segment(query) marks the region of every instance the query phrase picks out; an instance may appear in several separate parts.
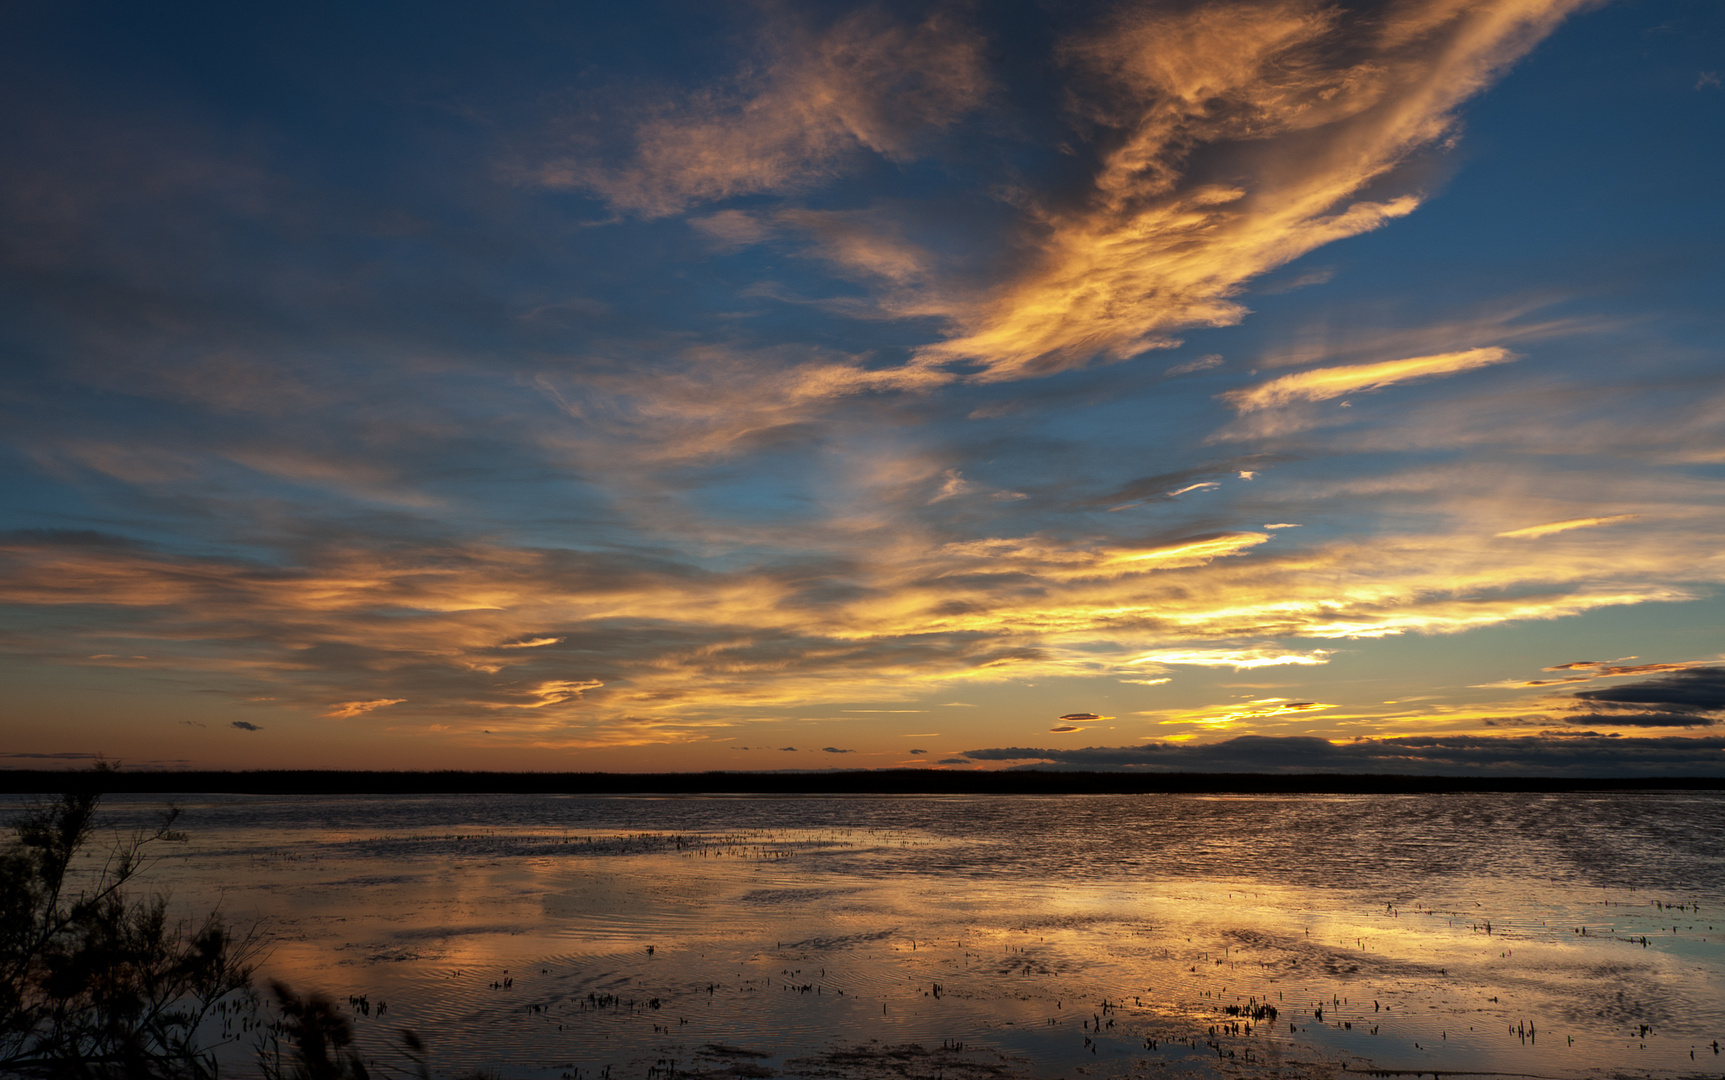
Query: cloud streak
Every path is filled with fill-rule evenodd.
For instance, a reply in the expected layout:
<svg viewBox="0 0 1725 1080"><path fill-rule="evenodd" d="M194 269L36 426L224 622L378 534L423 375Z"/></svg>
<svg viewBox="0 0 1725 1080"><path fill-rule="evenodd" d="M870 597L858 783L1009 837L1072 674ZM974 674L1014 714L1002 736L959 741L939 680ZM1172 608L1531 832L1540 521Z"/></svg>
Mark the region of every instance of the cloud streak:
<svg viewBox="0 0 1725 1080"><path fill-rule="evenodd" d="M1506 349L1492 347L1368 364L1316 369L1282 377L1250 387L1225 393L1222 398L1242 413L1300 402L1314 402L1333 399L1355 393L1379 390L1403 382L1451 375L1513 360L1515 356Z"/></svg>
<svg viewBox="0 0 1725 1080"><path fill-rule="evenodd" d="M1630 514L1620 514L1612 516L1579 518L1530 526L1498 533L1500 538L1525 539L1536 538L1577 529L1592 528L1617 524L1635 520L1640 515Z"/></svg>

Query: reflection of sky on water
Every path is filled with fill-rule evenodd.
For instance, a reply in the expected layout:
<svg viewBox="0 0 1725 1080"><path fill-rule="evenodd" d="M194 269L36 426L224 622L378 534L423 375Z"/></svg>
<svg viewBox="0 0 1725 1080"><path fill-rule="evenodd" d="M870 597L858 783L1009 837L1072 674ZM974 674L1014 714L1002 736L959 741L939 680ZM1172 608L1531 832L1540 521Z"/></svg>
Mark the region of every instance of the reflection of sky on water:
<svg viewBox="0 0 1725 1080"><path fill-rule="evenodd" d="M1356 1069L1477 1070L1557 1075L1718 1071L1712 1043L1725 1033L1725 852L1718 795L1676 794L1547 797L1506 795L1427 798L706 799L434 798L205 799L187 804L192 843L155 870L188 907L219 901L232 919L264 918L277 942L267 969L298 987L389 1002L387 1018L358 1018L367 1039L407 1026L428 1037L441 1061L534 1077L677 1060L683 1070L736 1065L699 1052L718 1043L768 1055L738 1060L799 1074L843 1068L802 1060L843 1045L966 1047L918 1067L954 1072L1004 1053L1014 1071L1294 1068L1297 1062L1347 1062ZM1254 1001L1276 1007L1275 1021L1225 1015Z"/></svg>

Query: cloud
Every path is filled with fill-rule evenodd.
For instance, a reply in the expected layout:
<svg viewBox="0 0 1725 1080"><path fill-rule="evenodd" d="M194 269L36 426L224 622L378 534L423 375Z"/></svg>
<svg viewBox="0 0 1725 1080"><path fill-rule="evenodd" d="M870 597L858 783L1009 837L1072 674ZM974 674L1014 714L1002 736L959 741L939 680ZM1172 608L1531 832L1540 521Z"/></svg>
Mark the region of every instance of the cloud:
<svg viewBox="0 0 1725 1080"><path fill-rule="evenodd" d="M1498 533L1500 538L1534 538L1575 529L1598 527L1635 520L1640 516L1635 514L1621 514L1612 516L1579 518L1542 524Z"/></svg>
<svg viewBox="0 0 1725 1080"><path fill-rule="evenodd" d="M971 362L985 381L1031 377L1173 345L1181 329L1232 325L1246 313L1236 298L1248 281L1333 241L1367 232L1415 210L1421 198L1394 171L1454 132L1457 109L1542 39L1585 0L1533 0L1467 5L1437 0L1351 9L1312 0L1260 0L1172 9L1124 5L1093 32L1067 42L1063 55L1084 81L1079 116L1107 138L1080 205L1037 207L1034 259L1018 277L954 315L959 332L919 354L929 362Z"/></svg>
<svg viewBox="0 0 1725 1080"><path fill-rule="evenodd" d="M1268 455L1252 454L1232 458L1197 467L1142 476L1110 488L1105 493L1086 499L1088 505L1105 506L1112 511L1125 510L1153 502L1168 501L1184 491L1219 487L1221 483L1208 478L1256 471L1271 460Z"/></svg>
<svg viewBox="0 0 1725 1080"><path fill-rule="evenodd" d="M261 726L245 721L237 720L230 723L232 727L240 730L253 732L262 730Z"/></svg>
<svg viewBox="0 0 1725 1080"><path fill-rule="evenodd" d="M845 211L786 209L775 215L775 222L808 234L814 242L800 254L826 262L846 278L894 286L916 286L915 291L890 295L885 313L895 317L940 311L940 303L932 296L933 284L928 280L931 270L932 253L902 236L900 224L881 212L862 210ZM848 313L861 314L864 310L850 306Z"/></svg>
<svg viewBox="0 0 1725 1080"><path fill-rule="evenodd" d="M1506 349L1494 347L1369 364L1316 369L1286 376L1223 394L1222 398L1242 413L1304 401L1322 401L1360 392L1373 391L1402 382L1448 375L1510 361L1517 357Z"/></svg>
<svg viewBox="0 0 1725 1080"><path fill-rule="evenodd" d="M1209 481L1194 483L1166 493L1169 498L1177 497L1195 491L1215 489L1220 486L1218 482Z"/></svg>
<svg viewBox="0 0 1725 1080"><path fill-rule="evenodd" d="M740 210L726 209L706 216L689 218L690 225L706 236L717 246L724 249L733 249L758 243L772 235L773 230L770 224L761 220L758 216Z"/></svg>
<svg viewBox="0 0 1725 1080"><path fill-rule="evenodd" d="M361 715L382 708L401 703L407 699L395 698L380 698L370 700L348 701L334 704L324 715L331 718L343 719Z"/></svg>
<svg viewBox="0 0 1725 1080"><path fill-rule="evenodd" d="M829 746L822 748L822 752L837 754L855 753L855 749L843 749Z"/></svg>
<svg viewBox="0 0 1725 1080"><path fill-rule="evenodd" d="M835 406L881 397L918 394L955 381L951 373L917 366L871 366L864 359L814 347L741 350L724 345L702 344L686 347L672 359L655 365L593 364L572 375L548 371L537 376L533 384L577 426L565 439L548 440L557 448L619 468L644 483L653 469L704 459L728 458L811 438Z"/></svg>
<svg viewBox="0 0 1725 1080"><path fill-rule="evenodd" d="M1069 733L1078 731L1083 729L1069 724L1062 724L1049 729L1051 733Z"/></svg>
<svg viewBox="0 0 1725 1080"><path fill-rule="evenodd" d="M1041 677L1160 678L1177 666L1237 668L1323 664L1330 650L1278 645L1277 638L1364 639L1408 633L1446 633L1695 595L1661 582L1708 567L1712 531L1666 532L1657 547L1562 551L1493 541L1469 524L1456 532L1317 542L1278 554L1262 552L1263 534L1206 534L1112 540L1035 536L951 542L902 515L873 508L857 518L847 497L833 518L678 533L675 519L658 534L740 553L716 564L658 550L600 551L415 540L312 542L260 561L18 537L0 545L0 602L77 618L6 639L7 650L45 666L94 664L81 611L98 611L103 635L150 642L152 672L247 699L267 695L279 707L357 719L369 703L414 701L416 717L448 724L456 735L483 726L562 745L671 742L722 721L761 717L761 709L859 700L954 701L961 682L992 683ZM504 649L497 646L560 637L557 647Z"/></svg>
<svg viewBox="0 0 1725 1080"><path fill-rule="evenodd" d="M604 686L604 682L596 679L575 680L560 678L546 680L521 689L503 691L506 697L513 700L496 701L485 703L484 707L495 710L515 708L526 709L539 709L581 701L587 692Z"/></svg>
<svg viewBox="0 0 1725 1080"><path fill-rule="evenodd" d="M508 649L515 649L538 648L562 643L565 639L561 637L535 637L521 641L503 643L498 647Z"/></svg>
<svg viewBox="0 0 1725 1080"><path fill-rule="evenodd" d="M1477 688L1531 688L1590 682L1598 679L1627 677L1662 672L1682 671L1709 665L1713 661L1695 661L1625 665L1591 661L1581 661L1555 665L1541 670L1568 673L1556 679L1508 680L1485 684L1473 684Z"/></svg>
<svg viewBox="0 0 1725 1080"><path fill-rule="evenodd" d="M1574 693L1573 697L1579 701L1611 709L1605 716L1615 723L1638 723L1642 726L1693 726L1718 724L1725 713L1725 667L1694 667L1646 681Z"/></svg>
<svg viewBox="0 0 1725 1080"><path fill-rule="evenodd" d="M1693 661L1628 665L1591 661L1578 661L1556 665L1543 669L1547 671L1584 671L1589 678L1626 676L1659 672L1684 670L1705 665L1707 661Z"/></svg>
<svg viewBox="0 0 1725 1080"><path fill-rule="evenodd" d="M1223 729L1238 726L1244 721L1262 725L1262 721L1304 716L1316 712L1334 709L1339 706L1313 701L1299 701L1278 697L1252 700L1241 704L1218 705L1195 710L1158 710L1139 712L1140 716L1160 718L1157 723L1165 725L1190 724L1213 729Z"/></svg>
<svg viewBox="0 0 1725 1080"><path fill-rule="evenodd" d="M1237 670L1274 666L1300 665L1301 666L1326 664L1333 650L1288 651L1273 645L1265 645L1246 648L1173 648L1156 650L1128 659L1127 664L1177 664L1214 667L1232 667Z"/></svg>
<svg viewBox="0 0 1725 1080"><path fill-rule="evenodd" d="M943 765L963 765L972 763L969 759L960 757L940 759L936 764Z"/></svg>
<svg viewBox="0 0 1725 1080"><path fill-rule="evenodd" d="M759 73L743 72L728 85L706 89L641 121L634 129L631 150L623 163L595 164L588 153L553 159L531 171L536 181L554 187L581 187L593 191L615 209L650 218L675 214L693 205L745 195L793 191L843 171L849 159L865 151L899 162L913 158L927 134L943 129L980 104L991 86L983 66L983 40L948 13L935 12L916 24L896 20L879 7L868 7L850 14L820 33L782 19L759 35L767 58ZM710 232L735 242L743 235L736 219L707 219Z"/></svg>
<svg viewBox="0 0 1725 1080"><path fill-rule="evenodd" d="M1032 573L1054 580L1101 577L1109 577L1202 565L1216 559L1240 554L1269 539L1264 533L1226 533L1185 537L1176 540L1135 545L1129 544L1084 546L1050 541L1035 537L986 539L947 545L941 553L959 564L968 563L978 573Z"/></svg>
<svg viewBox="0 0 1725 1080"><path fill-rule="evenodd" d="M1591 776L1725 775L1725 737L1619 737L1587 732L1520 736L1446 735L1367 738L1338 743L1314 737L1244 735L1212 743L1151 743L1143 746L1070 749L1007 747L964 751L974 761L1017 762L1072 769L1273 773L1340 772L1432 775Z"/></svg>
<svg viewBox="0 0 1725 1080"><path fill-rule="evenodd" d="M1219 367L1224 363L1223 357L1218 354L1210 354L1194 360L1169 367L1164 374L1171 377L1194 373Z"/></svg>
<svg viewBox="0 0 1725 1080"><path fill-rule="evenodd" d="M926 749L914 748L910 748L907 752L913 755L924 755L929 752Z"/></svg>

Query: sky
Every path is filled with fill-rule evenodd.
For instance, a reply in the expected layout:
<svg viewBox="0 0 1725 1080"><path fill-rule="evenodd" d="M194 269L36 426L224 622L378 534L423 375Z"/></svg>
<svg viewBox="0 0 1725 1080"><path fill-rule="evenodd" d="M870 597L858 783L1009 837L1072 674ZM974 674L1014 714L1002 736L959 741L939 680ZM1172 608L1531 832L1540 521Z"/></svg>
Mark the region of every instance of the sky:
<svg viewBox="0 0 1725 1080"><path fill-rule="evenodd" d="M0 21L0 767L312 767L650 771L933 767L1725 776L1725 6L1714 0L1288 0L942 3L131 4L22 0Z"/></svg>

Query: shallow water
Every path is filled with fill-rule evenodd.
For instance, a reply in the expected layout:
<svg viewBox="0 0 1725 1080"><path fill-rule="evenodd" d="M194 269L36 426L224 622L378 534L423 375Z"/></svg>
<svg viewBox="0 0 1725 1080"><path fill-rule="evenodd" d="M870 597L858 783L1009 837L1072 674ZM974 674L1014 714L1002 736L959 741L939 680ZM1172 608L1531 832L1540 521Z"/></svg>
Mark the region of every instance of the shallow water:
<svg viewBox="0 0 1725 1080"><path fill-rule="evenodd" d="M505 1077L900 1076L1219 1074L1330 1075L1367 1069L1569 1076L1725 1076L1725 796L1679 792L1587 795L931 797L912 798L180 797L189 839L155 865L150 880L189 912L218 903L232 921L260 920L274 944L263 975L341 999L364 994L373 1011L354 1020L369 1052L386 1061L397 1028L419 1032L444 1075L482 1065ZM120 827L147 818L161 800L114 796L106 805ZM250 1035L228 1047L229 1074L249 1075Z"/></svg>

